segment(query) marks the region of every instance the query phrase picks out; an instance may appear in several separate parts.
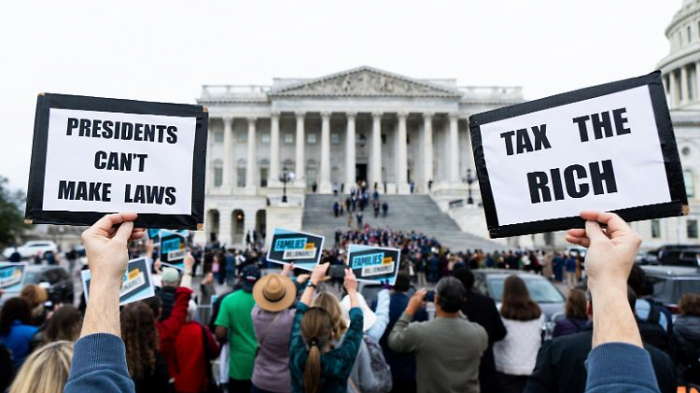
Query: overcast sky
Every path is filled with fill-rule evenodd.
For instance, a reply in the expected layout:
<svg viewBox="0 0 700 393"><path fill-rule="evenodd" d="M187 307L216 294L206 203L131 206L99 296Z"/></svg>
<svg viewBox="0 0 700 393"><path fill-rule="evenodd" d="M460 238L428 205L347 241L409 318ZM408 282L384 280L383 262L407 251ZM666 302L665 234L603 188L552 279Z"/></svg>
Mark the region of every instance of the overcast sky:
<svg viewBox="0 0 700 393"><path fill-rule="evenodd" d="M650 73L670 49L664 32L682 0L590 0L386 1L382 0L286 1L251 0L247 1L35 1L0 1L0 175L9 178L13 188L27 189L36 97L39 92L50 92L194 104L203 84L270 84L273 77L317 77L365 65L416 78L457 78L460 85L522 85L526 99L534 99L577 88Z"/></svg>

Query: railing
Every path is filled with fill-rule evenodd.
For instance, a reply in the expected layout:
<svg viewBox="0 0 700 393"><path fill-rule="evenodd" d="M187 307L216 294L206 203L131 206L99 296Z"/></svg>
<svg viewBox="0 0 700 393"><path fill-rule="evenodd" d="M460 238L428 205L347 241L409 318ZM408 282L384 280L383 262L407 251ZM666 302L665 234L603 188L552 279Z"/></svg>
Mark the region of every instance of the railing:
<svg viewBox="0 0 700 393"><path fill-rule="evenodd" d="M522 87L516 86L458 86L457 89L465 94L465 98L505 98L503 97L512 98L522 98Z"/></svg>
<svg viewBox="0 0 700 393"><path fill-rule="evenodd" d="M265 85L203 85L202 98L264 98L271 89L271 86Z"/></svg>

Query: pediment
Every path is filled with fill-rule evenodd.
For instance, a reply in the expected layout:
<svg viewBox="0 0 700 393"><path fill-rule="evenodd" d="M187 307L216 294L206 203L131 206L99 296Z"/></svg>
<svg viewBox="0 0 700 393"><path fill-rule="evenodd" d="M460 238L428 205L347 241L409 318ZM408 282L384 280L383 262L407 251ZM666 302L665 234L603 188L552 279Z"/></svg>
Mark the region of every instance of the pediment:
<svg viewBox="0 0 700 393"><path fill-rule="evenodd" d="M450 88L394 74L368 67L362 67L352 70L301 82L279 88L270 92L269 97L310 97L314 96L331 97L335 96L340 97L432 97L459 98L463 95L458 91Z"/></svg>

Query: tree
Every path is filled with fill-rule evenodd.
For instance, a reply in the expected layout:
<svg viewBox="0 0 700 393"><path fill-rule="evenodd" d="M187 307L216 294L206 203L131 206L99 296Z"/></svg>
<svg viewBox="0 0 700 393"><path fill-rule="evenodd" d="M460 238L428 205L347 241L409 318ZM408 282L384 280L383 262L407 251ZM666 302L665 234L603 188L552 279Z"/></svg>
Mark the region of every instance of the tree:
<svg viewBox="0 0 700 393"><path fill-rule="evenodd" d="M20 206L24 206L26 199L24 193L18 190L13 192L9 189L8 180L0 175L0 246L5 246L14 244L27 228L23 220L23 214Z"/></svg>

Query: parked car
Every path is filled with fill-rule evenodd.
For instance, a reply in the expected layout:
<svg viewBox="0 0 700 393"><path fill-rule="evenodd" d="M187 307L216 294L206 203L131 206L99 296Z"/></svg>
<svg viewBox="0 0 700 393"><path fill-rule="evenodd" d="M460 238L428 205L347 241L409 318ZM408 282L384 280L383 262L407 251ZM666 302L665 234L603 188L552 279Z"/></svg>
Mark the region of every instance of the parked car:
<svg viewBox="0 0 700 393"><path fill-rule="evenodd" d="M57 253L58 248L56 244L52 241L30 241L21 246L17 247L17 250L20 254L23 260L35 256L39 253L43 253L50 252ZM7 247L3 252L3 256L7 259L14 253L16 247Z"/></svg>
<svg viewBox="0 0 700 393"><path fill-rule="evenodd" d="M515 271L500 269L477 269L473 271L475 278L474 286L475 290L484 295L491 297L497 304L500 307L505 279L509 276L515 274L519 276L524 281L532 299L540 306L545 315L548 320L555 314L563 312L565 301L565 297L554 284L540 275L519 271Z"/></svg>
<svg viewBox="0 0 700 393"><path fill-rule="evenodd" d="M643 266L642 268L646 275L647 284L653 287L652 298L669 308L674 314L678 314L678 302L681 296L687 293L700 293L700 269L694 267L672 266Z"/></svg>
<svg viewBox="0 0 700 393"><path fill-rule="evenodd" d="M658 253L656 250L645 252L640 250L635 258L635 263L642 265L659 265L658 257Z"/></svg>
<svg viewBox="0 0 700 393"><path fill-rule="evenodd" d="M697 258L700 253L700 246L694 245L666 245L658 249L658 261L660 265L671 266L679 266L696 267L700 266L697 261Z"/></svg>

